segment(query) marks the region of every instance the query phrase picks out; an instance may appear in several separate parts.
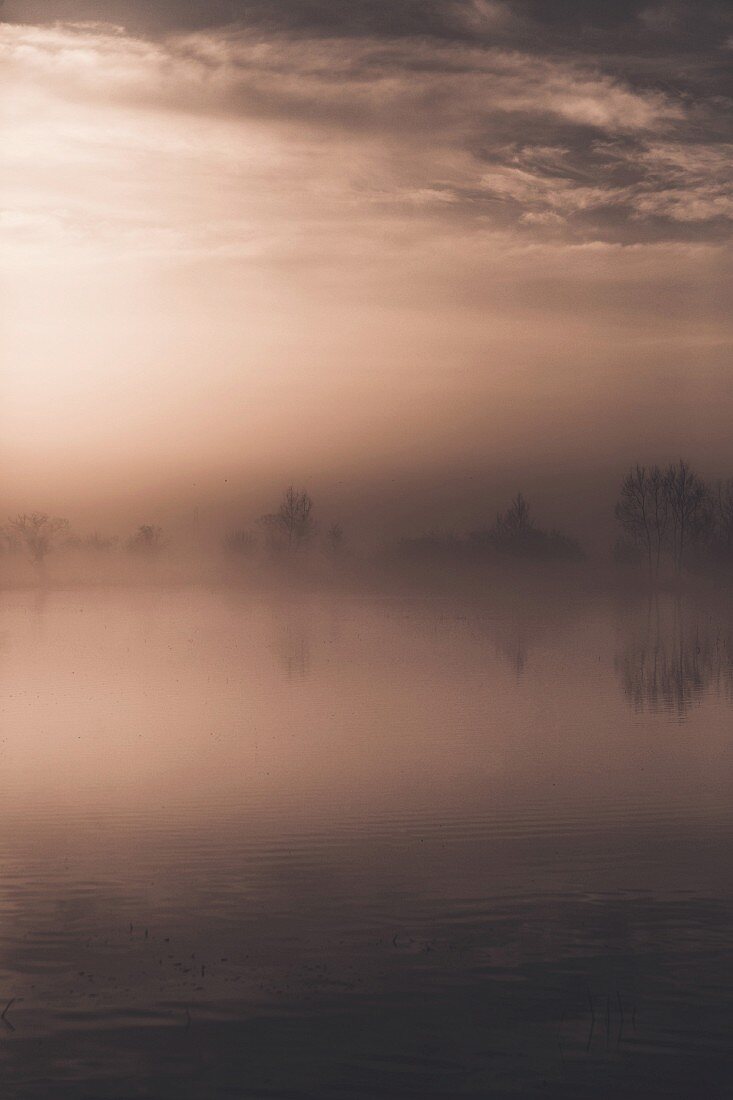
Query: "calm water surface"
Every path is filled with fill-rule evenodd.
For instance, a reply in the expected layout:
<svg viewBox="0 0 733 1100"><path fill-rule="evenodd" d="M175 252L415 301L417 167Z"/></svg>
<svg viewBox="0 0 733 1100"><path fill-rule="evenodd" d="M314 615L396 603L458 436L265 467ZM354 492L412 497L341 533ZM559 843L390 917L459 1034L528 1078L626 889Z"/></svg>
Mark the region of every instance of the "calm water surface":
<svg viewBox="0 0 733 1100"><path fill-rule="evenodd" d="M733 1093L733 962L731 957L733 780L730 608L664 600L622 606L610 600L492 609L433 600L318 598L258 599L221 590L2 592L0 610L0 1073L3 1097L53 1098L380 1097L724 1097Z"/></svg>

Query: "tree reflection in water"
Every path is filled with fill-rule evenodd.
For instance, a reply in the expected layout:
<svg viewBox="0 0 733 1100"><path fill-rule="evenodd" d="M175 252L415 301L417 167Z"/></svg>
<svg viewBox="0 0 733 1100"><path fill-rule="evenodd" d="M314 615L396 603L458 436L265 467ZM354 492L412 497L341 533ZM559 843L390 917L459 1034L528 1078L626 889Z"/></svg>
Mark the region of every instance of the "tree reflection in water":
<svg viewBox="0 0 733 1100"><path fill-rule="evenodd" d="M723 610L719 614L687 604L679 597L654 596L650 598L643 617L623 630L626 637L615 658L615 666L625 691L637 711L672 711L682 719L709 691L733 699L733 632L730 615Z"/></svg>

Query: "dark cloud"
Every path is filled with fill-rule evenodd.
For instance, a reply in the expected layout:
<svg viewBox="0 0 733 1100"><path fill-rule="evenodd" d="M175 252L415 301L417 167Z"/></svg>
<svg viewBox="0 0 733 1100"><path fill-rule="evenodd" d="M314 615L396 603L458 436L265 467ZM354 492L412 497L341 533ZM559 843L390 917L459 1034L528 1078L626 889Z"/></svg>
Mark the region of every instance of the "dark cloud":
<svg viewBox="0 0 733 1100"><path fill-rule="evenodd" d="M732 221L731 20L718 5L507 0L272 0L134 3L130 0L6 0L0 46L4 82L2 252L8 271L7 334L10 398L3 394L3 446L30 497L73 485L73 492L138 493L168 467L193 480L201 469L271 471L335 468L404 470L406 453L432 454L435 470L463 461L547 466L548 451L578 457L635 451L637 438L681 441L730 453L730 263L723 243Z"/></svg>
<svg viewBox="0 0 733 1100"><path fill-rule="evenodd" d="M714 0L615 0L326 0L165 0L144 4L127 0L5 0L7 21L107 20L143 37L160 37L161 58L140 61L141 78L128 81L127 97L201 110L293 123L394 144L391 157L392 194L385 195L383 181L373 187L376 202L410 203L418 193L424 210L433 201L440 218L489 219L494 226L514 226L520 233L617 242L715 240L733 221L731 166L733 143L733 12ZM160 70L147 91L144 77L151 65ZM74 94L74 82L65 71L65 94Z"/></svg>
<svg viewBox="0 0 733 1100"><path fill-rule="evenodd" d="M660 49L674 39L684 42L685 51L714 46L720 39L721 29L733 25L729 6L714 0L636 0L536 0L157 0L4 0L4 18L13 21L52 22L58 20L81 19L107 20L135 29L175 31L242 23L307 34L364 35L383 37L430 36L455 39L508 37L525 44L534 37L538 48L595 43L607 46L615 42L632 42L637 50Z"/></svg>

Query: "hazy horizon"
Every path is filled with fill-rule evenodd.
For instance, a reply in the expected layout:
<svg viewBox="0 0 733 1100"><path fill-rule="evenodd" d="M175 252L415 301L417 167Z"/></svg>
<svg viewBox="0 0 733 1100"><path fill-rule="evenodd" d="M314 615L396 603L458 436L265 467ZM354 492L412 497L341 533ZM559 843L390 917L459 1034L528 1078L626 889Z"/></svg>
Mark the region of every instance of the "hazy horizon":
<svg viewBox="0 0 733 1100"><path fill-rule="evenodd" d="M122 525L210 506L220 519L257 511L289 481L304 485L331 510L367 527L380 499L386 528L469 525L520 487L552 518L583 512L592 531L613 502L600 500L631 462L686 457L714 477L733 471L730 288L730 71L733 18L723 5L562 3L431 0L420 3L162 3L5 0L0 28L3 86L1 385L0 461L6 473L3 508L59 511L80 524Z"/></svg>

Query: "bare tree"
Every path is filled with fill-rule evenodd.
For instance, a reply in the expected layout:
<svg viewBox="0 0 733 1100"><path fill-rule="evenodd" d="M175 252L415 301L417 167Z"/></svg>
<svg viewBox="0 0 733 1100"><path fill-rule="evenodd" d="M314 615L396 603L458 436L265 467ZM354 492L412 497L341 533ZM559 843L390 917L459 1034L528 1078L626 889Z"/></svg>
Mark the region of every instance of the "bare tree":
<svg viewBox="0 0 733 1100"><path fill-rule="evenodd" d="M335 522L330 525L326 532L325 539L328 552L334 561L341 556L344 546L344 531L341 523Z"/></svg>
<svg viewBox="0 0 733 1100"><path fill-rule="evenodd" d="M29 514L20 514L8 523L11 534L25 549L34 565L41 567L45 561L59 535L68 530L68 520L57 517L52 517L45 513L34 512Z"/></svg>
<svg viewBox="0 0 733 1100"><path fill-rule="evenodd" d="M705 522L708 493L705 482L693 471L688 463L681 459L675 464L670 465L665 475L665 490L668 503L671 523L670 532L673 558L677 572L682 571L688 546L696 536L700 534Z"/></svg>
<svg viewBox="0 0 733 1100"><path fill-rule="evenodd" d="M0 549L4 553L14 553L19 551L21 545L17 534L12 528L10 524L4 527L0 527Z"/></svg>
<svg viewBox="0 0 733 1100"><path fill-rule="evenodd" d="M291 485L285 491L280 505L276 513L262 517L262 521L280 530L285 536L288 550L297 550L310 536L315 528L315 523L313 515L313 501L305 490L297 490Z"/></svg>
<svg viewBox="0 0 733 1100"><path fill-rule="evenodd" d="M162 528L156 525L144 524L139 526L134 534L128 541L127 546L129 551L148 557L155 557L163 547L163 535Z"/></svg>
<svg viewBox="0 0 733 1100"><path fill-rule="evenodd" d="M470 537L475 546L513 557L547 561L573 560L583 555L576 541L555 529L544 529L536 524L531 515L529 505L520 491L505 511L498 513L493 529L472 532Z"/></svg>
<svg viewBox="0 0 733 1100"><path fill-rule="evenodd" d="M667 477L656 464L650 468L637 464L622 481L619 500L615 508L616 517L634 544L642 549L646 559L650 576L657 576L669 521L669 507Z"/></svg>
<svg viewBox="0 0 733 1100"><path fill-rule="evenodd" d="M82 547L87 550L97 553L108 553L117 547L119 540L117 536L106 536L95 531L82 540Z"/></svg>
<svg viewBox="0 0 733 1100"><path fill-rule="evenodd" d="M230 553L242 556L250 556L255 550L257 543L256 537L253 532L247 530L242 528L237 528L229 531L225 534L223 542L224 548Z"/></svg>
<svg viewBox="0 0 733 1100"><path fill-rule="evenodd" d="M509 508L497 515L495 530L499 536L512 539L521 538L533 527L529 512L529 506L520 491L513 500Z"/></svg>
<svg viewBox="0 0 733 1100"><path fill-rule="evenodd" d="M670 509L665 475L657 464L650 468L648 477L649 485L649 499L652 536L653 565L655 575L659 574L662 552L667 535Z"/></svg>
<svg viewBox="0 0 733 1100"><path fill-rule="evenodd" d="M710 520L712 538L715 552L722 557L729 558L733 552L733 478L725 481L718 481L709 496Z"/></svg>

